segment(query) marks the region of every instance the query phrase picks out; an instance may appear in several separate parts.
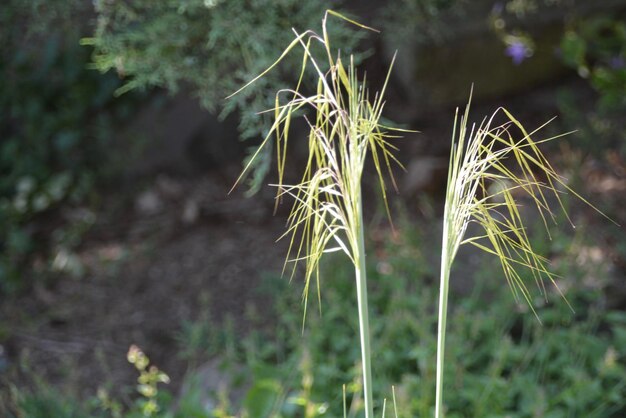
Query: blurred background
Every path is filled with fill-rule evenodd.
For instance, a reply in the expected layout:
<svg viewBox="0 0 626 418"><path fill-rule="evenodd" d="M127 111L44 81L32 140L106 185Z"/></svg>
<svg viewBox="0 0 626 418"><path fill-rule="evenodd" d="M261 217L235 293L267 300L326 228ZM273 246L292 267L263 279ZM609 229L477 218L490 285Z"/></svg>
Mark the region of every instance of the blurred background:
<svg viewBox="0 0 626 418"><path fill-rule="evenodd" d="M394 389L399 416L431 417L434 397L436 305L441 219L454 110L465 105L473 85L472 119L477 122L503 105L532 130L550 122L535 134L541 139L571 131L543 148L559 173L590 203L619 224L626 224L626 5L625 0L391 0L385 1L207 0L4 0L0 13L0 413L1 417L290 417L343 416L344 394L349 416L361 416L357 322L352 313L355 297L349 261L329 256L322 272L321 305L312 304L304 327L300 276L280 277L288 242L279 241L291 206L285 201L274 211L274 152L264 151L243 184L228 195L245 162L269 130L276 90L295 86L302 56L296 51L263 78L228 101L224 98L270 66L295 37L293 31L320 30L325 9L332 8L380 31L376 34L331 18L328 24L331 44L343 58L353 54L373 93L381 88L395 53L384 115L391 124L416 131L396 140L403 168L393 170L399 187L389 201L395 228L391 229L373 177L364 177L367 225L375 389L378 409ZM560 214L547 233L540 217L531 214L527 225L536 249L550 259L560 289L534 292L537 317L513 299L496 262L465 248L452 274L453 285L446 371L448 417L626 417L626 237L623 226L615 225L576 198L563 197L576 229ZM294 126L286 178L297 180L306 155L305 125Z"/></svg>

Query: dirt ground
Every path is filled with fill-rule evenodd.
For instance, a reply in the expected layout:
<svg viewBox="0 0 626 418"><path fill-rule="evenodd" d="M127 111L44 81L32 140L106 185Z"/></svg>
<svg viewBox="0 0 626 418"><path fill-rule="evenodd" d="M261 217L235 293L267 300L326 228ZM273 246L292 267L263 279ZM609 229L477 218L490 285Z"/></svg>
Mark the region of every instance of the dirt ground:
<svg viewBox="0 0 626 418"><path fill-rule="evenodd" d="M230 317L234 318L236 332L246 332L245 310L255 309L262 314L264 305L255 291L264 274L280 274L284 257L284 243L274 243L282 232L284 219L272 216L272 196L264 193L257 199L246 199L240 191L227 196L232 180L214 175L190 179L175 179L161 175L138 198L122 219L100 220L88 234L78 254L87 271L82 277L59 279L48 285L37 285L32 294L2 305L3 322L8 324L7 362L13 362L20 358L35 373L83 396L95 395L97 386L107 383L133 384L136 373L126 360L126 353L131 343L142 347L157 366L171 375L172 382L179 382L185 371L184 362L175 355L180 347L176 337L183 322L196 320L207 309L216 325Z"/></svg>

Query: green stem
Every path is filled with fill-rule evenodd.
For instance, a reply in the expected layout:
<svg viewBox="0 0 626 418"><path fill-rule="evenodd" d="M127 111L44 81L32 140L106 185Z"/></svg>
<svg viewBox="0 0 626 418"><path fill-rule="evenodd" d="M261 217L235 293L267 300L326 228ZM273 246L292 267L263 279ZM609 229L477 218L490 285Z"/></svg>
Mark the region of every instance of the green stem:
<svg viewBox="0 0 626 418"><path fill-rule="evenodd" d="M437 345L436 392L436 401L435 418L443 418L442 406L443 390L442 391L443 380L445 345L445 339L447 315L447 308L450 270L451 263L448 259L449 255L447 221L447 216L444 215L444 223L442 243L441 273L440 278L440 288L439 303L438 322Z"/></svg>
<svg viewBox="0 0 626 418"><path fill-rule="evenodd" d="M369 330L368 305L366 271L364 240L364 229L362 215L362 209L361 198L359 194L358 203L358 224L356 229L358 248L358 254L356 254L355 273L357 290L358 312L359 318L360 340L362 359L363 385L365 405L365 418L374 418L373 411L372 380L371 371L370 339Z"/></svg>

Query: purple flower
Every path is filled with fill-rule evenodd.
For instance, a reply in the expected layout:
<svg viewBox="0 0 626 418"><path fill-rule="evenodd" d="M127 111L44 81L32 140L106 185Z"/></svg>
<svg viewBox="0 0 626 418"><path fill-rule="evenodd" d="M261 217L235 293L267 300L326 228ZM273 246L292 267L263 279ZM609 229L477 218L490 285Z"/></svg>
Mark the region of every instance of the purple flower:
<svg viewBox="0 0 626 418"><path fill-rule="evenodd" d="M501 15L504 10L504 6L503 2L499 1L494 4L492 9L492 13L499 16L500 15Z"/></svg>
<svg viewBox="0 0 626 418"><path fill-rule="evenodd" d="M610 68L614 70L618 70L622 69L626 67L626 63L624 59L621 55L616 55L618 56L614 56L610 59L609 64Z"/></svg>
<svg viewBox="0 0 626 418"><path fill-rule="evenodd" d="M531 55L531 51L526 44L519 40L515 40L508 45L505 51L505 54L511 57L514 64L517 65L521 64L525 59Z"/></svg>

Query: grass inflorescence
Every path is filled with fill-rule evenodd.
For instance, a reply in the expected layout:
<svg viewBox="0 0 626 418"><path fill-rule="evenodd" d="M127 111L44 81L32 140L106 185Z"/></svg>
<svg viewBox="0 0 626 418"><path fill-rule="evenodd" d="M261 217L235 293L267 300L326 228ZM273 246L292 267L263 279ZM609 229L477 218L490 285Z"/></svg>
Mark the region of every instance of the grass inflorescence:
<svg viewBox="0 0 626 418"><path fill-rule="evenodd" d="M468 130L469 104L461 118L455 117L443 222L437 360L436 418L443 417L443 377L447 308L450 275L454 259L461 245L470 244L494 256L500 263L504 277L516 301L525 301L538 319L526 281L520 272L520 268L529 271L540 292L546 295L546 279L564 297L557 285L554 273L550 271L549 260L534 250L526 230L524 217L520 209L522 199L536 208L547 231L549 220L556 221L555 215L551 207L555 205L561 208L569 222L573 226L563 203L562 194L569 192L590 206L588 202L567 185L567 180L559 175L539 148L540 144L559 138L565 134L538 140L533 139L546 124L530 133L506 108L499 108L479 125L473 125ZM480 232L466 235L468 228L474 223ZM504 122L498 123L498 117L504 118Z"/></svg>

